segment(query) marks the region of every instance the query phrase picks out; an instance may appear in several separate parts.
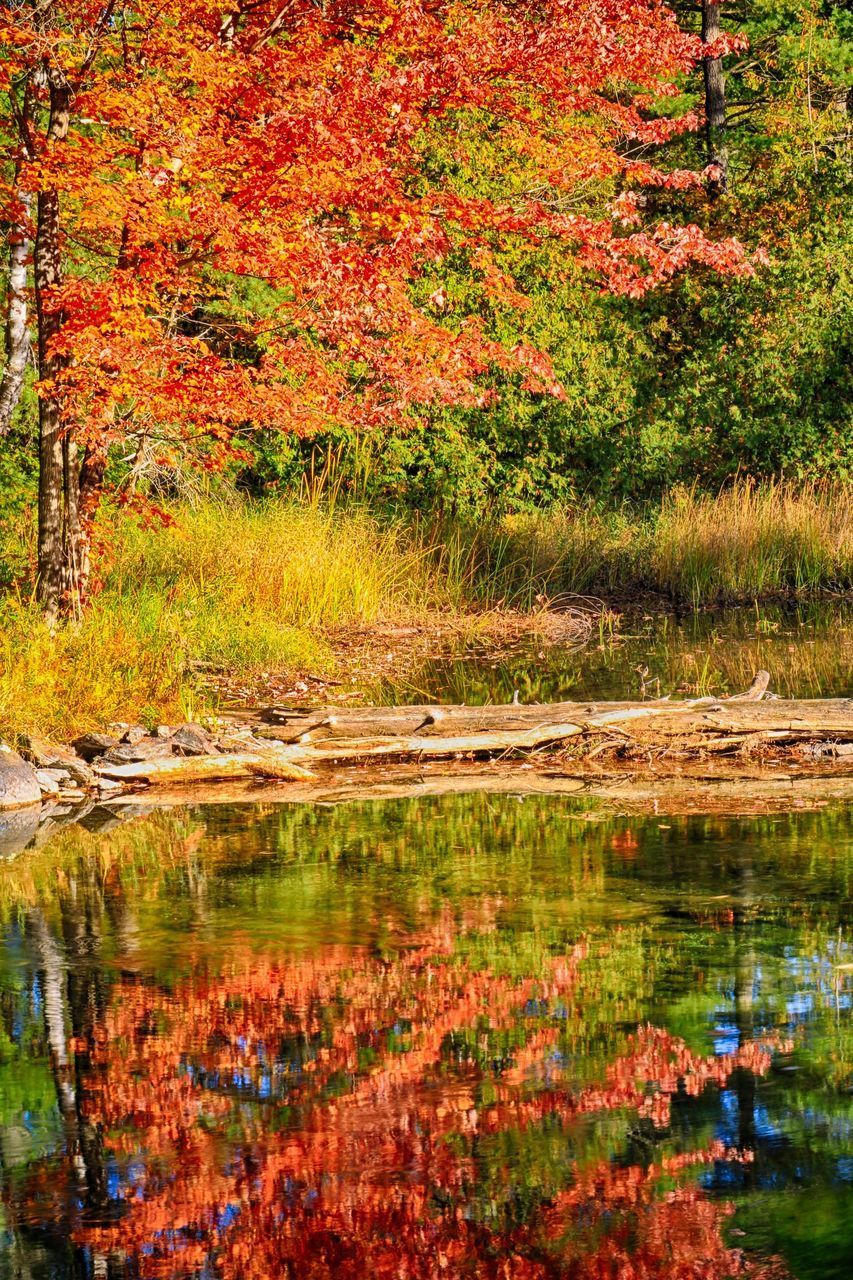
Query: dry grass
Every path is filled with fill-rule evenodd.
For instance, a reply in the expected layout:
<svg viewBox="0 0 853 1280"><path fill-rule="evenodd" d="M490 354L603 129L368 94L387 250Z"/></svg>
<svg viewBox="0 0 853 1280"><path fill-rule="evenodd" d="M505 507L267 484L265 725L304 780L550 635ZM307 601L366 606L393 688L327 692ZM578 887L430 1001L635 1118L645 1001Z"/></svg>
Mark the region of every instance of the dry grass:
<svg viewBox="0 0 853 1280"><path fill-rule="evenodd" d="M147 722L202 715L210 695L202 673L216 670L239 674L304 670L335 674L328 634L380 624L421 625L437 615L460 618L497 606L532 609L567 594L621 595L651 589L688 603L752 599L784 592L849 591L853 585L853 497L849 488L737 485L715 497L689 492L675 493L655 510L603 512L590 508L512 518L475 531L394 527L361 510L294 502L269 504L208 503L180 512L174 526L147 531L115 512L104 512L102 527L109 535L103 588L82 624L50 634L28 596L11 587L0 600L0 732L10 736L29 729L62 737L116 720ZM0 550L0 574L20 580L30 552L28 527L7 530Z"/></svg>
<svg viewBox="0 0 853 1280"><path fill-rule="evenodd" d="M500 553L521 579L532 574L545 592L593 592L603 595L649 590L695 607L708 603L743 602L779 594L805 595L825 590L850 591L853 586L853 488L843 485L797 487L780 483L761 486L739 482L715 496L686 490L672 492L659 507L638 512L623 508L614 512L591 509L517 517L503 524L509 543Z"/></svg>
<svg viewBox="0 0 853 1280"><path fill-rule="evenodd" d="M256 672L266 669L299 668L332 671L334 663L325 635L330 628L392 620L412 621L441 605L447 595L429 554L362 512L326 511L317 506L277 505L265 508L210 504L181 514L174 526L148 531L112 512L103 516L112 533L104 587L81 625L50 633L30 599L10 593L0 605L0 731L10 735L28 728L62 737L115 720L151 722L198 715L206 708L201 673L209 669Z"/></svg>

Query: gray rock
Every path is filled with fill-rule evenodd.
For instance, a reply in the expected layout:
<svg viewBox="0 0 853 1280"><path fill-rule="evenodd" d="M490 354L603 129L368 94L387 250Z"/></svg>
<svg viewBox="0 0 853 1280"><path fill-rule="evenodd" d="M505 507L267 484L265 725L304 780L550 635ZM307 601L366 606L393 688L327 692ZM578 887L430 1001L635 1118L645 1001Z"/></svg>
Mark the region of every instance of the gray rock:
<svg viewBox="0 0 853 1280"><path fill-rule="evenodd" d="M74 804L78 804L87 800L87 792L81 789L70 787L63 787L59 794L59 799L64 802L69 802Z"/></svg>
<svg viewBox="0 0 853 1280"><path fill-rule="evenodd" d="M72 744L78 755L86 761L90 762L103 754L110 749L119 745L118 739L107 734L93 733L88 733L76 738Z"/></svg>
<svg viewBox="0 0 853 1280"><path fill-rule="evenodd" d="M31 734L24 741L21 754L39 769L61 770L68 774L75 783L84 787L92 787L95 782L95 776L91 768L85 763L71 750Z"/></svg>
<svg viewBox="0 0 853 1280"><path fill-rule="evenodd" d="M154 736L160 739L170 739L173 732L173 728L167 725L158 725L154 731Z"/></svg>
<svg viewBox="0 0 853 1280"><path fill-rule="evenodd" d="M128 728L122 737L122 743L131 745L135 745L143 741L148 735L146 729L139 725L135 725Z"/></svg>
<svg viewBox="0 0 853 1280"><path fill-rule="evenodd" d="M50 795L58 795L62 787L63 781L68 781L68 775L64 774L57 776L59 772L46 769L37 769L36 776L40 788L43 793Z"/></svg>
<svg viewBox="0 0 853 1280"><path fill-rule="evenodd" d="M175 754L182 756L201 756L213 753L215 749L214 740L200 726L192 724L184 724L175 731L171 738L171 746Z"/></svg>
<svg viewBox="0 0 853 1280"><path fill-rule="evenodd" d="M4 743L0 743L0 810L22 808L32 805L40 804L42 794L34 767Z"/></svg>
<svg viewBox="0 0 853 1280"><path fill-rule="evenodd" d="M103 762L111 764L122 764L135 763L172 755L171 743L147 738L135 744L115 744L103 753Z"/></svg>

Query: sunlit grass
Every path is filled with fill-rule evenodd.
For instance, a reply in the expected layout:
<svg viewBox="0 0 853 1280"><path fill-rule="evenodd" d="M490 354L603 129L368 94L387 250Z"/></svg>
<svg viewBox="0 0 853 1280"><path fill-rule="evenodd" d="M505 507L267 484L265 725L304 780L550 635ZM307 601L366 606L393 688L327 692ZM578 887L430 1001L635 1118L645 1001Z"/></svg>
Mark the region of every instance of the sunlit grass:
<svg viewBox="0 0 853 1280"><path fill-rule="evenodd" d="M381 519L365 510L315 501L270 503L210 502L176 512L173 525L146 529L116 510L102 513L100 529L102 587L82 623L50 633L31 599L32 529L24 522L5 527L0 548L0 568L8 585L0 604L0 734L34 731L64 737L117 720L147 723L198 716L211 706L203 676L212 669L237 675L305 670L334 675L333 632L387 622L417 625L436 615L463 617L504 604L527 610L568 595L622 596L649 590L691 605L853 588L853 497L848 487L753 486L743 482L715 496L681 490L648 510L605 510L589 506L496 520L476 528ZM704 690L719 674L707 664L693 673L692 683Z"/></svg>
<svg viewBox="0 0 853 1280"><path fill-rule="evenodd" d="M756 599L769 594L787 592L802 594L824 589L849 590L853 584L853 491L846 485L796 487L780 483L762 486L740 483L715 496L687 492L674 495L664 505L654 526L650 568L652 584L673 596L697 604L712 600Z"/></svg>
<svg viewBox="0 0 853 1280"><path fill-rule="evenodd" d="M172 526L147 530L113 512L104 514L110 530L103 586L81 624L50 632L31 599L11 592L0 605L0 732L15 733L24 729L64 736L115 720L148 722L202 712L206 700L199 674L210 669L244 672L313 668L329 672L334 666L327 636L331 628L393 620L412 621L460 596L425 548L362 512L280 504L261 509L243 505L212 504L181 512Z"/></svg>
<svg viewBox="0 0 853 1280"><path fill-rule="evenodd" d="M661 505L640 509L601 510L583 505L573 510L516 517L502 524L510 545L501 547L501 558L537 578L543 591L612 594L649 590L690 605L743 602L784 594L804 595L822 590L849 591L853 586L853 492L849 485L797 486L780 483L759 486L740 481L715 495L680 489L667 496Z"/></svg>

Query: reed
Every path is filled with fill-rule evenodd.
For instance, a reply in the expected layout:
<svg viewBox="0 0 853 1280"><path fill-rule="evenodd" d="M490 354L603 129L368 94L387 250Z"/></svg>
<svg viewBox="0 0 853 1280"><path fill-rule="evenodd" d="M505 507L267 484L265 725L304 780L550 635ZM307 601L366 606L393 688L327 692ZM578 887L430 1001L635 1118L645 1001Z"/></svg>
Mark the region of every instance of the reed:
<svg viewBox="0 0 853 1280"><path fill-rule="evenodd" d="M103 587L82 622L53 633L42 622L26 585L32 558L32 527L16 517L0 534L0 734L34 730L62 737L115 720L146 722L201 714L210 704L203 675L213 669L233 674L309 670L335 674L334 636L342 630L384 623L419 624L438 614L464 620L501 606L531 610L573 596L625 597L645 590L691 606L853 589L853 493L849 487L737 483L715 496L692 491L675 491L656 507L604 509L590 505L492 520L473 530L452 524L386 518L316 496L261 505L222 499L180 509L169 527L143 528L123 514L105 510L101 522ZM713 673L696 672L694 681L703 685Z"/></svg>
<svg viewBox="0 0 853 1280"><path fill-rule="evenodd" d="M547 591L627 595L644 589L697 608L703 604L748 602L776 595L804 596L822 591L849 592L853 587L853 488L842 484L797 486L779 482L760 486L741 480L714 495L691 490L674 490L657 506L611 510L580 506L575 510L518 517L507 522L516 564L529 564Z"/></svg>
<svg viewBox="0 0 853 1280"><path fill-rule="evenodd" d="M712 600L759 599L773 593L809 594L822 590L848 591L853 585L853 491L845 485L795 487L781 483L758 486L743 481L714 496L692 492L676 493L665 502L655 525L650 577L657 588L696 605Z"/></svg>

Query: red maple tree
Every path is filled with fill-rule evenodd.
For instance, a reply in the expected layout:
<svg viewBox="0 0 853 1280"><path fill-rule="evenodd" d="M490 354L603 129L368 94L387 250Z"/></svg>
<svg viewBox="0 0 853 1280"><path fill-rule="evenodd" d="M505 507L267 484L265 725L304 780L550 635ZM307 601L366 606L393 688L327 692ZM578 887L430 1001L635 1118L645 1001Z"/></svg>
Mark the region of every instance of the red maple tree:
<svg viewBox="0 0 853 1280"><path fill-rule="evenodd" d="M447 315L442 287L420 299L411 286L453 253L466 259L482 290L517 299L515 287L496 266L492 247L511 238L558 238L611 290L642 293L694 260L732 273L750 270L736 242L711 243L696 226L643 225L635 191L645 185L689 186L699 175L661 172L640 151L698 123L695 118L665 119L659 109L702 55L701 41L680 31L672 11L655 0L135 0L19 0L0 19L0 86L9 94L14 128L6 140L0 201L8 222L34 241L40 398L40 594L49 614L86 598L90 523L102 491L109 446L120 440L126 453L197 451L209 467L219 465L237 430L255 422L301 433L339 421L366 426L404 416L413 406L477 398L479 374L494 365L520 370L532 388L560 394L547 359L522 344L500 345L476 318ZM433 154L450 139L458 163L475 167L485 144L517 159L520 181L508 174L498 197L471 194ZM598 193L597 207L570 204L581 187Z"/></svg>

